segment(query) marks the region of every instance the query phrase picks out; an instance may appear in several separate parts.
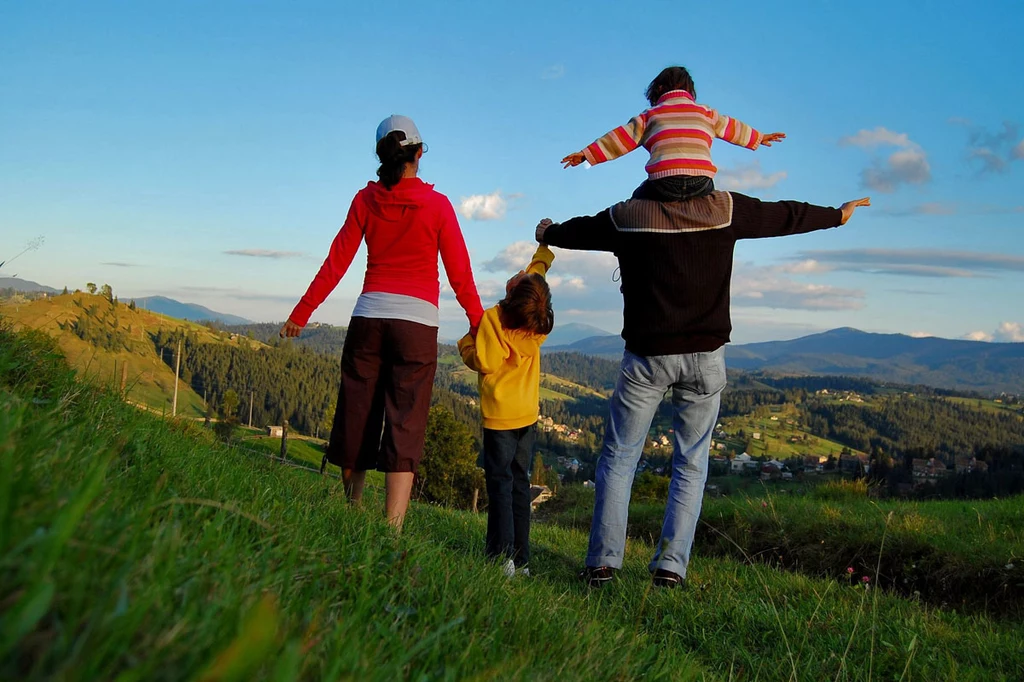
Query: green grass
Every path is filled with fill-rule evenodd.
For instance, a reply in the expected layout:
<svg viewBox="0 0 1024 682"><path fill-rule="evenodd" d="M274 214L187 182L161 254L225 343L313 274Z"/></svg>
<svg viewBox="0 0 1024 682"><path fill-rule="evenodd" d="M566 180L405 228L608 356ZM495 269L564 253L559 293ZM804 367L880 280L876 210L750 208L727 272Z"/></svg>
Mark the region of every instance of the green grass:
<svg viewBox="0 0 1024 682"><path fill-rule="evenodd" d="M740 445L737 434L740 429L744 430L750 445L747 451L753 456L765 455L780 460L794 456L817 455L827 456L833 453L837 458L845 446L835 441L809 433L797 425L798 411L794 405L787 404L779 409L765 408L750 415L725 418L720 420L730 437L722 441L735 451ZM751 435L758 431L762 437L758 440L754 440ZM799 440L795 443L790 440L795 437ZM777 421L770 420L772 416L777 417ZM787 425L787 420L795 422Z"/></svg>
<svg viewBox="0 0 1024 682"><path fill-rule="evenodd" d="M936 610L890 595L726 559L697 558L686 591L651 591L645 565L651 546L630 541L621 578L604 590L591 592L573 578L587 541L578 530L535 524L533 578L507 581L482 556L484 516L414 504L402 535L394 535L383 522L377 489L359 510L343 503L337 481L216 443L198 423L164 421L78 383L45 341L0 331L0 679L37 680L396 680L688 680L829 680L908 679L1014 680L1024 675L1024 638L1019 624Z"/></svg>
<svg viewBox="0 0 1024 682"><path fill-rule="evenodd" d="M702 553L778 566L816 576L842 576L852 567L857 577L869 575L881 586L937 604L985 611L1017 618L1024 617L1024 500L1017 498L1004 500L911 502L869 500L862 490L857 495L848 484L824 484L803 495L794 494L800 485L792 483L785 494L774 484L760 492L705 499L695 546ZM589 527L594 492L580 487L565 488L543 513L551 523L582 530ZM645 542L656 542L660 534L665 503L641 500L631 503L629 534ZM884 551L880 551L882 537L886 538Z"/></svg>

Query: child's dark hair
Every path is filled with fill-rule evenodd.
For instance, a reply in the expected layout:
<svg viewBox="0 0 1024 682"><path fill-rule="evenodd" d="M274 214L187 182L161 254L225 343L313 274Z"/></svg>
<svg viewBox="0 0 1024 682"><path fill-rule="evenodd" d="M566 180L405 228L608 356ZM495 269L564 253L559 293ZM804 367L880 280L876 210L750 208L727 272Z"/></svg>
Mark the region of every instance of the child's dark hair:
<svg viewBox="0 0 1024 682"><path fill-rule="evenodd" d="M397 184L402 177L406 164L414 162L418 151L422 148L422 144L404 146L400 143L406 139L406 134L398 129L389 133L376 144L376 153L381 165L377 171L377 175L382 185L389 190Z"/></svg>
<svg viewBox="0 0 1024 682"><path fill-rule="evenodd" d="M668 92L675 90L685 90L696 99L695 85L687 69L680 66L672 66L664 69L659 74L649 85L646 90L645 95L651 106L655 106L660 98Z"/></svg>
<svg viewBox="0 0 1024 682"><path fill-rule="evenodd" d="M526 331L534 334L547 335L553 330L554 316L549 285L543 276L536 274L524 274L504 299L499 302L501 324L505 329Z"/></svg>

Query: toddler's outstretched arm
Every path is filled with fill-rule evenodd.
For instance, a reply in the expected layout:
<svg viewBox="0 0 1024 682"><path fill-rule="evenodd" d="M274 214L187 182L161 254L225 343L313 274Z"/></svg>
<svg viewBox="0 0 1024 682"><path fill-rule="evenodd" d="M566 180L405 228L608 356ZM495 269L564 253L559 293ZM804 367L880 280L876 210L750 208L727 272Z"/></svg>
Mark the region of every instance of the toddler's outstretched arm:
<svg viewBox="0 0 1024 682"><path fill-rule="evenodd" d="M646 129L647 119L647 111L634 117L625 125L614 129L597 140L581 151L569 155L562 159L565 168L579 165L586 161L593 165L614 159L624 155L634 150L640 146Z"/></svg>
<svg viewBox="0 0 1024 682"><path fill-rule="evenodd" d="M739 120L714 111L712 121L716 137L732 144L755 150L761 145L770 147L774 143L785 139L786 135L780 132L764 134Z"/></svg>

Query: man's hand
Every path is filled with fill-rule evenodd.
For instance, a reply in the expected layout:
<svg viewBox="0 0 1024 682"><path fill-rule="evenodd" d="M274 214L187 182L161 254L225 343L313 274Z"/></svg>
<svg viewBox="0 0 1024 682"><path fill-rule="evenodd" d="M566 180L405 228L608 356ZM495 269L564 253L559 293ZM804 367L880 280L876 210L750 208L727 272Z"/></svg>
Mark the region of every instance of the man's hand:
<svg viewBox="0 0 1024 682"><path fill-rule="evenodd" d="M586 158L582 151L565 156L561 162L564 164L563 168L574 167L583 164Z"/></svg>
<svg viewBox="0 0 1024 682"><path fill-rule="evenodd" d="M289 319L284 323L278 335L282 338L288 338L299 337L302 327L294 323Z"/></svg>
<svg viewBox="0 0 1024 682"><path fill-rule="evenodd" d="M786 138L786 134L781 132L775 132L762 135L761 145L771 147L774 142L780 142Z"/></svg>
<svg viewBox="0 0 1024 682"><path fill-rule="evenodd" d="M540 243L544 243L544 236L546 229L554 223L548 218L546 218L541 220L538 224L536 228L535 235L536 240Z"/></svg>
<svg viewBox="0 0 1024 682"><path fill-rule="evenodd" d="M842 213L841 225L845 225L852 216L857 207L866 206L871 206L870 197L866 197L856 200L847 202L841 205L840 209Z"/></svg>

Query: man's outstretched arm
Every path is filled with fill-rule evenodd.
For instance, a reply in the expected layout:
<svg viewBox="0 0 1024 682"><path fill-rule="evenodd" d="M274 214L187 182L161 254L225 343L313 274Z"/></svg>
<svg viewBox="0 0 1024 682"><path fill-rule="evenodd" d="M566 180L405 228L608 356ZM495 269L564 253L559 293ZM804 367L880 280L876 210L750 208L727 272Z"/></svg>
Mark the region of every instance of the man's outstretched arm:
<svg viewBox="0 0 1024 682"><path fill-rule="evenodd" d="M541 220L536 230L536 240L544 244L573 250L614 251L617 232L610 216L610 210L607 209L594 216L576 217L561 223L553 223L548 219Z"/></svg>
<svg viewBox="0 0 1024 682"><path fill-rule="evenodd" d="M792 201L766 202L732 192L734 202L733 223L732 227L737 239L763 238L799 234L844 225L852 216L856 208L862 206L870 206L870 198L864 198L844 203L839 209Z"/></svg>

